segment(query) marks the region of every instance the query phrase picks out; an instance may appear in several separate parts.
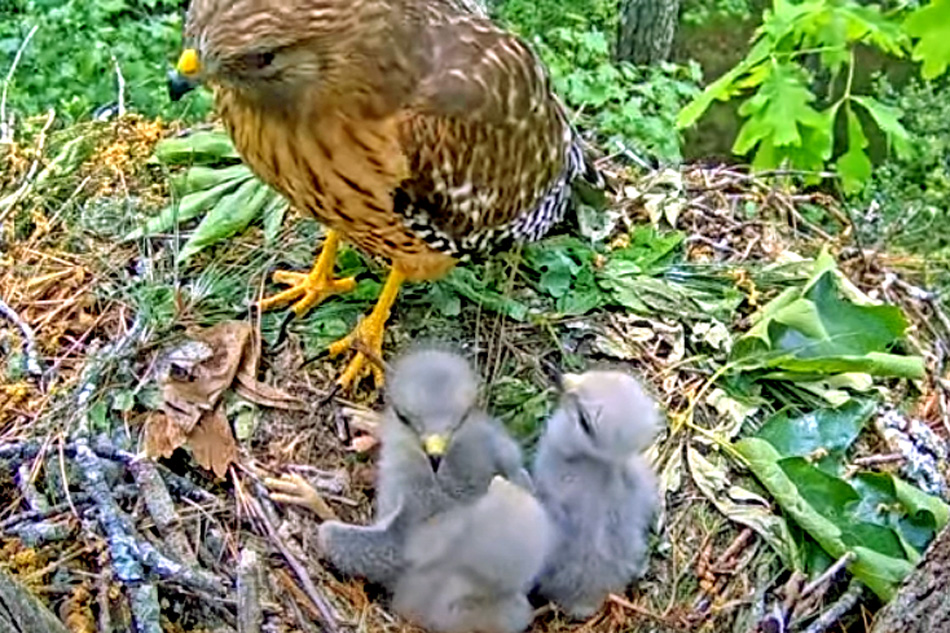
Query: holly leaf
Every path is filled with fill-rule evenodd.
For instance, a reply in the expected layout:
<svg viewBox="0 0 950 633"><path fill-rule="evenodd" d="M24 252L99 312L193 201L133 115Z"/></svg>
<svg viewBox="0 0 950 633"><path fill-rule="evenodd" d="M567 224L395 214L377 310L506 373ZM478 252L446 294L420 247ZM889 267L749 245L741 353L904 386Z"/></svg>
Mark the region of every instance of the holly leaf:
<svg viewBox="0 0 950 633"><path fill-rule="evenodd" d="M906 19L903 25L904 31L912 37L917 39L912 50L912 60L922 62L921 75L926 80L931 80L943 74L950 65L950 0L932 0L931 4L919 8Z"/></svg>
<svg viewBox="0 0 950 633"><path fill-rule="evenodd" d="M788 412L781 412L769 418L757 432L756 437L766 440L784 457L811 457L820 458L818 464L823 470L835 472L839 469L845 453L855 440L877 407L871 400L851 400L838 409L822 409L791 417Z"/></svg>
<svg viewBox="0 0 950 633"><path fill-rule="evenodd" d="M754 324L750 331L736 342L733 353L745 369L781 369L788 373L787 379L809 375L818 376L852 372L917 378L924 375L923 359L917 356L907 356L891 353L891 349L903 335L908 323L898 307L857 303L842 295L845 288L830 256L824 254L816 261L813 276L803 288L789 288L766 305L754 318ZM772 373L769 377L782 378L781 374Z"/></svg>
<svg viewBox="0 0 950 633"><path fill-rule="evenodd" d="M848 150L838 158L836 165L838 174L841 178L843 187L846 193L853 194L861 191L871 176L872 164L865 151L869 141L865 135L860 121L851 108L847 108Z"/></svg>

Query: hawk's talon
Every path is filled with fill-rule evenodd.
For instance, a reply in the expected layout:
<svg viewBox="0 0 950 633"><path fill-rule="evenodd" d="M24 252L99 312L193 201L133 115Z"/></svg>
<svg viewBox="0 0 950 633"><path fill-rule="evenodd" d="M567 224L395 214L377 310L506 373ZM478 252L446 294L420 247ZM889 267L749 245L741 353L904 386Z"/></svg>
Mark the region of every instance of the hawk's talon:
<svg viewBox="0 0 950 633"><path fill-rule="evenodd" d="M378 365L369 360L359 348L363 347L378 357L382 355L382 342L385 325L385 319L375 318L376 314L371 314L360 322L352 332L345 337L331 344L328 350L331 357L336 356L351 349L355 349L356 353L338 379L337 384L343 389L357 386L367 372L372 372L374 383L377 388L382 387L384 380L384 373Z"/></svg>
<svg viewBox="0 0 950 633"><path fill-rule="evenodd" d="M280 270L273 272L272 281L292 287L275 295L261 300L258 305L261 312L282 306L295 300L291 308L297 316L301 316L330 296L351 291L356 287L355 277L337 279L332 276L339 242L339 235L334 231L328 231L323 248L312 270L308 273Z"/></svg>
<svg viewBox="0 0 950 633"><path fill-rule="evenodd" d="M330 356L336 356L350 349L357 352L337 381L337 385L344 390L357 386L359 382L368 371L372 373L375 385L378 389L384 382L384 371L375 360L382 358L382 345L385 326L390 314L391 308L397 297L399 290L406 276L395 266L388 276L379 298L372 312L356 325L352 332L329 346L328 351ZM365 355L362 350L369 353Z"/></svg>

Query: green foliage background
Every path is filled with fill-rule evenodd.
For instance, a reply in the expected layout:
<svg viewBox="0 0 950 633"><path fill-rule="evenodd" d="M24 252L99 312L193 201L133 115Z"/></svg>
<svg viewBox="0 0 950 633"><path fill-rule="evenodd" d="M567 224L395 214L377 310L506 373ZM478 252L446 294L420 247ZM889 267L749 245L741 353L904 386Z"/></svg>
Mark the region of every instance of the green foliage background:
<svg viewBox="0 0 950 633"><path fill-rule="evenodd" d="M5 76L17 51L33 27L38 27L33 38L25 48L8 90L8 108L25 115L34 115L52 108L69 122L91 117L96 108L116 102L117 94L116 62L126 81L126 107L151 117L162 115L165 119L201 117L209 110L207 95L177 104L168 101L165 76L180 47L184 1L175 0L0 0L0 67Z"/></svg>

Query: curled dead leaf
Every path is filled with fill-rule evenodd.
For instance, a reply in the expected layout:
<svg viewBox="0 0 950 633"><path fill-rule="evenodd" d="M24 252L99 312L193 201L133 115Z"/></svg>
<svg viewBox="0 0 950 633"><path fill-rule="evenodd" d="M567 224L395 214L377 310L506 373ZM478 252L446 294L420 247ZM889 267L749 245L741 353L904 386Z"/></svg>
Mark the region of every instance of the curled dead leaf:
<svg viewBox="0 0 950 633"><path fill-rule="evenodd" d="M219 477L224 477L230 464L236 460L238 447L227 419L223 412L218 408L212 414L203 416L190 435L189 440L195 461L204 468L211 470Z"/></svg>
<svg viewBox="0 0 950 633"><path fill-rule="evenodd" d="M229 321L220 323L194 335L194 339L169 353L166 358L162 393L164 413L151 416L146 424L144 435L145 453L152 457L168 457L179 447L190 443L196 463L220 476L226 475L229 464L237 458L237 444L222 405L222 395L231 387L243 398L262 406L287 410L302 410L306 407L302 401L279 389L258 381L257 376L260 353L260 343L252 327L246 322Z"/></svg>

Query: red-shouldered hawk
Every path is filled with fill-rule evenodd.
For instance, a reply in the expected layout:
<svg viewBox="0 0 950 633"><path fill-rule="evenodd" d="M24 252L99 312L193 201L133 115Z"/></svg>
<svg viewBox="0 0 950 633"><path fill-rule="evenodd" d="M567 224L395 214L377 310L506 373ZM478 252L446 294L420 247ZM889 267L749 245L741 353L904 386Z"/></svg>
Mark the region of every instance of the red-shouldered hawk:
<svg viewBox="0 0 950 633"><path fill-rule="evenodd" d="M334 279L333 268L340 238L391 261L392 268L375 308L349 335L329 347L332 355L348 350L358 337L365 348L380 354L384 326L403 280L431 280L446 274L460 258L477 253L490 253L542 237L564 215L573 184L579 179L601 187L602 178L587 158L540 60L522 40L475 13L461 0L192 0L185 27L187 45L178 62L178 78L170 83L173 99L201 80L214 88L218 110L241 156L259 177L284 194L298 208L310 212L330 229L311 273L276 272L273 279L293 287L261 302L264 309L295 301L293 308L299 315L332 294L353 289L354 279ZM339 379L347 387L361 376L366 359L359 350ZM383 375L374 367L377 384Z"/></svg>

